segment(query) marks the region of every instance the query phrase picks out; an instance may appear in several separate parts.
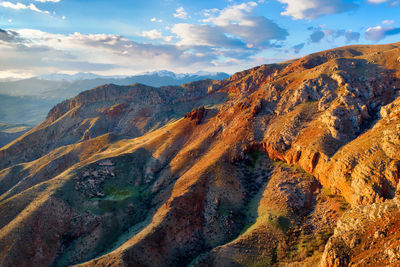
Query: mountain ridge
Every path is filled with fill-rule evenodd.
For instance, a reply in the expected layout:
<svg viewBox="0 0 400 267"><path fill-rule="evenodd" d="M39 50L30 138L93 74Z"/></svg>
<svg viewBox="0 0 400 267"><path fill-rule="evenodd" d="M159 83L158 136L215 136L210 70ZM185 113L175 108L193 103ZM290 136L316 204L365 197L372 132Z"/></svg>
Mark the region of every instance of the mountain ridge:
<svg viewBox="0 0 400 267"><path fill-rule="evenodd" d="M122 79L127 79L125 78L134 79L136 78L134 77L149 76L153 75L161 77L165 76L170 77L175 79L179 79L198 76L199 77L209 77L211 78L216 77L217 80L219 76L220 77L225 77L229 75L223 72L212 72L200 71L193 73L175 73L171 71L165 70L160 70L158 71L145 72L134 75L118 75L106 76L88 72L80 72L73 74L54 73L32 77L33 78L41 80L54 81L69 81L69 82L81 80L106 79L115 79L113 80ZM174 83L170 85L175 85Z"/></svg>
<svg viewBox="0 0 400 267"><path fill-rule="evenodd" d="M128 85L136 83L140 83L155 87L171 85L178 85L194 81L206 79L210 78L215 79L223 79L229 76L224 73L205 73L181 75L170 72L162 74L156 72L132 76L120 77L119 78L113 77L94 76L93 79L77 80L65 80L57 81L41 79L37 77L21 80L6 82L0 82L0 94L4 94L4 97L0 98L0 106L7 107L0 111L0 121L6 123L18 123L34 125L38 124L45 118L47 113L53 106L66 99L73 97L81 92L104 84L111 83L122 85ZM29 106L30 112L25 112L27 106Z"/></svg>
<svg viewBox="0 0 400 267"><path fill-rule="evenodd" d="M0 150L0 263L10 265L148 266L253 266L349 266L396 266L400 261L400 245L398 241L400 170L400 43L372 46L351 46L324 51L291 61L257 67L237 73L222 81L204 80L183 85L157 88L138 84L129 86L103 85L58 104L42 123Z"/></svg>

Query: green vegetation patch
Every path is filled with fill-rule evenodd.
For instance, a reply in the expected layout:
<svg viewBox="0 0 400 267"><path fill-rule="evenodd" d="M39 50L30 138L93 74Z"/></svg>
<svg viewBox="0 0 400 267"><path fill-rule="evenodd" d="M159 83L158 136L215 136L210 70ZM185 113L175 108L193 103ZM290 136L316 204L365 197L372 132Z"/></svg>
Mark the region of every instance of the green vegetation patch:
<svg viewBox="0 0 400 267"><path fill-rule="evenodd" d="M106 195L105 199L110 200L117 200L115 201L123 200L127 198L136 196L139 194L139 190L137 188L131 187L126 188L122 189L121 188L117 188L111 185L110 187L106 187L104 190L104 192Z"/></svg>
<svg viewBox="0 0 400 267"><path fill-rule="evenodd" d="M251 222L249 223L243 228L242 233L243 235L248 234L249 234L254 230L263 225L269 225L285 233L286 232L290 229L291 225L291 221L287 215L273 210L270 210L258 216L255 222Z"/></svg>
<svg viewBox="0 0 400 267"><path fill-rule="evenodd" d="M260 151L252 151L248 153L247 152L248 159L246 160L246 164L250 171L253 171L255 168L257 164L262 159L266 157L264 153Z"/></svg>
<svg viewBox="0 0 400 267"><path fill-rule="evenodd" d="M320 248L325 246L325 245L330 237L333 233L332 229L325 228L327 229L322 229L315 233L316 234L310 234L306 232L308 231L303 230L298 238L298 242L296 248L295 253L293 253L293 256L296 255L300 261L308 257L310 257L316 254L320 253Z"/></svg>
<svg viewBox="0 0 400 267"><path fill-rule="evenodd" d="M273 161L272 164L275 167L280 167L286 170L301 174L303 175L311 178L313 176L309 174L303 169L299 166L286 163L286 162L278 160L275 161Z"/></svg>
<svg viewBox="0 0 400 267"><path fill-rule="evenodd" d="M251 256L246 258L243 262L243 266L248 267L261 267L270 266L272 265L276 262L275 257L277 256L273 255L263 255L261 256Z"/></svg>

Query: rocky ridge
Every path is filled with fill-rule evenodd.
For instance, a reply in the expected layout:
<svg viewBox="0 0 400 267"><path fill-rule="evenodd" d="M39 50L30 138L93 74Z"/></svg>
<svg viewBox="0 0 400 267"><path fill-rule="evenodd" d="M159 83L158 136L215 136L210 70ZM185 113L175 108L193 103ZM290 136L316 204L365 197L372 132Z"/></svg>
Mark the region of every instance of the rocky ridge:
<svg viewBox="0 0 400 267"><path fill-rule="evenodd" d="M355 265L396 266L398 262L398 196L400 173L400 61L400 44L376 46L352 46L325 51L292 61L258 67L238 73L223 81L200 81L181 86L156 88L139 85L125 86L105 85L83 93L56 106L43 123L0 150L0 228L0 261L4 265L52 265L59 266L79 264L86 266L255 266L342 266Z"/></svg>

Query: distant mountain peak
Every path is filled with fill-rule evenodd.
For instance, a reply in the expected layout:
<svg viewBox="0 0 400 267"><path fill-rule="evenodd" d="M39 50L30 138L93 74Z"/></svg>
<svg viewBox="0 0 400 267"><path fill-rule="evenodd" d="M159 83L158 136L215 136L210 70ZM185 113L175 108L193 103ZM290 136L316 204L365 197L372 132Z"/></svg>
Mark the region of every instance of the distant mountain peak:
<svg viewBox="0 0 400 267"><path fill-rule="evenodd" d="M92 73L90 73L80 72L75 74L55 73L37 76L36 78L40 80L60 81L73 81L81 79L94 79L100 76L97 75Z"/></svg>
<svg viewBox="0 0 400 267"><path fill-rule="evenodd" d="M124 78L127 76L104 76L88 72L79 72L74 74L56 73L48 74L35 77L36 78L40 80L55 81L69 81L71 82L81 80L105 79L107 79L114 78L112 79L120 78Z"/></svg>
<svg viewBox="0 0 400 267"><path fill-rule="evenodd" d="M159 71L145 72L138 75L156 75L160 77L169 77L177 79L181 79L189 77L208 77L210 78L221 79L217 77L222 77L226 78L230 75L229 74L222 72L216 72L200 71L193 73L177 73L167 70L157 70Z"/></svg>
<svg viewBox="0 0 400 267"><path fill-rule="evenodd" d="M134 78L138 76L148 76L155 75L161 77L169 77L176 80L193 77L204 77L219 79L227 78L229 75L225 73L221 72L215 72L199 71L195 73L177 73L167 70L157 70L159 71L145 72L140 74L134 75L125 75L105 76L96 74L89 72L79 72L74 74L56 73L41 75L34 78L47 81L65 81L72 82L82 80L107 79L115 79Z"/></svg>

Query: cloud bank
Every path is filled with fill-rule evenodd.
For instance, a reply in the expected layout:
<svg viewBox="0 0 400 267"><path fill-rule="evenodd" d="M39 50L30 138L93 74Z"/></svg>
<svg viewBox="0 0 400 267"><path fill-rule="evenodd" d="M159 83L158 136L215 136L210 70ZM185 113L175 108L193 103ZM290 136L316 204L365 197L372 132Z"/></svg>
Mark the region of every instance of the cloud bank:
<svg viewBox="0 0 400 267"><path fill-rule="evenodd" d="M76 32L71 34L55 34L33 29L7 30L0 30L0 66L9 71L26 73L30 72L34 75L60 71L67 72L88 71L102 73L135 73L147 70L168 69L181 72L194 71L201 69L212 69L224 66L230 66L247 65L256 60L257 54L267 49L273 49L281 46L281 42L288 36L288 32L266 17L254 14L253 9L259 4L254 2L239 4L234 4L222 9L214 9L206 14L197 24L189 23L177 23L165 28L153 29L142 31L136 35L150 42L141 43L119 35L105 34L84 34ZM183 7L179 7L173 15L179 19L186 19L190 17ZM22 4L11 5L6 2L1 2L9 8L27 9L29 6ZM152 18L152 22L161 22L156 18ZM40 2L50 2L44 0Z"/></svg>

